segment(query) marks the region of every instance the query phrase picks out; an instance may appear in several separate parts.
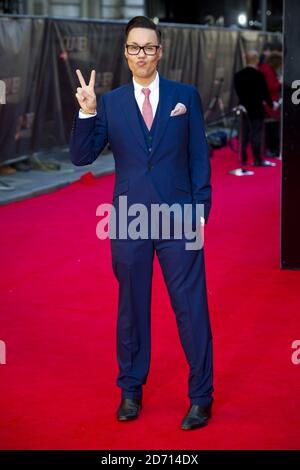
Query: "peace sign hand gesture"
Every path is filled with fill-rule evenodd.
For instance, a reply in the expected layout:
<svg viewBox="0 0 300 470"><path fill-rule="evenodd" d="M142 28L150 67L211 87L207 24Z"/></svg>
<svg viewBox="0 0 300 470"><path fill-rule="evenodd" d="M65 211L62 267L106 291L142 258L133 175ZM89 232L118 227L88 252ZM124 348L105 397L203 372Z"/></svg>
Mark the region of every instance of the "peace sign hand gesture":
<svg viewBox="0 0 300 470"><path fill-rule="evenodd" d="M87 113L91 113L91 114L96 112L97 104L96 95L94 90L96 74L95 70L92 70L89 83L87 85L80 70L78 68L76 71L81 87L77 87L77 92L75 95L80 106L83 111Z"/></svg>

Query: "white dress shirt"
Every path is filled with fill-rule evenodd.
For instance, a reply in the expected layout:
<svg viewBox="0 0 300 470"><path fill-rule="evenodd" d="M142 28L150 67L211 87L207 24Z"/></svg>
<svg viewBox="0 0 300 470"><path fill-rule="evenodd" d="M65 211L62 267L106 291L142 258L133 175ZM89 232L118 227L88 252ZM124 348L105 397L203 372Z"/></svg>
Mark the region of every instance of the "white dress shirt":
<svg viewBox="0 0 300 470"><path fill-rule="evenodd" d="M142 108L145 97L142 91L142 88L149 88L151 91L149 98L152 107L153 113L153 117L154 119L157 108L159 100L159 75L156 71L156 75L153 81L146 87L137 83L135 79L133 78L134 93L136 101L142 114ZM82 119L90 118L96 116L96 113L92 115L86 114L79 110L79 118Z"/></svg>

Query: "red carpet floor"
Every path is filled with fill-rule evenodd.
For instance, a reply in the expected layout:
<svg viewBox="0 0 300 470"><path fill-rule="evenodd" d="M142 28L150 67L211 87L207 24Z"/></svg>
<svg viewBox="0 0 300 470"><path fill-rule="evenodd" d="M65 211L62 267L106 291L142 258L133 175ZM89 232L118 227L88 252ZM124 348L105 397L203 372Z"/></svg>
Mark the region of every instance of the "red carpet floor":
<svg viewBox="0 0 300 470"><path fill-rule="evenodd" d="M95 180L86 178L59 191L0 208L1 252L0 319L0 340L5 341L7 352L6 364L0 365L0 448L5 449L300 449L299 425L300 367L291 363L292 342L300 337L300 272L279 270L280 163L274 168L257 168L255 176L239 178L228 174L228 170L236 167L235 155L221 151L213 157L213 207L209 224L206 230L206 262L210 309L214 340L215 386L214 416L207 428L190 432L180 431L180 422L188 407L187 390L187 367L159 265L155 258L152 321L152 360L148 382L144 390L144 408L138 421L120 424L114 417L119 400L119 390L115 384L117 369L115 349L115 333L117 298L117 284L112 272L109 242L97 240L95 233L97 204L111 201L114 176L106 176Z"/></svg>

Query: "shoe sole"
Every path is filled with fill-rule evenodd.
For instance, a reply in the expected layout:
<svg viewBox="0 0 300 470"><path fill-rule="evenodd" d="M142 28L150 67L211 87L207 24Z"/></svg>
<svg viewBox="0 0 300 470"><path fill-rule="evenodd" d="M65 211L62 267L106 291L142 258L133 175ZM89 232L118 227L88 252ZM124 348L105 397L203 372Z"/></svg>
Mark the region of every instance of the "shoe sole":
<svg viewBox="0 0 300 470"><path fill-rule="evenodd" d="M137 416L129 417L121 417L117 416L118 421L132 421L138 418L138 414Z"/></svg>
<svg viewBox="0 0 300 470"><path fill-rule="evenodd" d="M192 426L181 426L181 429L184 430L193 430L197 429L202 428L208 425L208 421L201 424Z"/></svg>

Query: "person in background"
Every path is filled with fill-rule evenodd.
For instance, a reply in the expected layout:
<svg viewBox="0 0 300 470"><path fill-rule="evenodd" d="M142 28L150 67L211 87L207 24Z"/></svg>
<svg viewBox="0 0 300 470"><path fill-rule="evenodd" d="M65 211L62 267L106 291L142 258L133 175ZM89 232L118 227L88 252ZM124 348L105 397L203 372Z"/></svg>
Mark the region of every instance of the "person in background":
<svg viewBox="0 0 300 470"><path fill-rule="evenodd" d="M280 116L281 112L280 108L282 71L282 54L277 51L272 52L266 57L265 62L259 65L259 69L263 74L265 78L271 98L274 104L272 108L266 103L265 105L266 129L266 144L268 156L274 157L279 155L280 151Z"/></svg>
<svg viewBox="0 0 300 470"><path fill-rule="evenodd" d="M249 50L246 56L247 63L246 67L241 70L234 75L234 84L235 90L239 99L239 104L246 109L247 113L243 115L243 128L242 151L242 164L247 164L248 157L247 154L247 147L249 143L251 144L254 160L253 166L268 166L268 162L264 162L261 154L262 142L262 136L265 110L263 105L266 103L273 109L273 104L264 75L258 68L259 60L259 56L257 50Z"/></svg>

